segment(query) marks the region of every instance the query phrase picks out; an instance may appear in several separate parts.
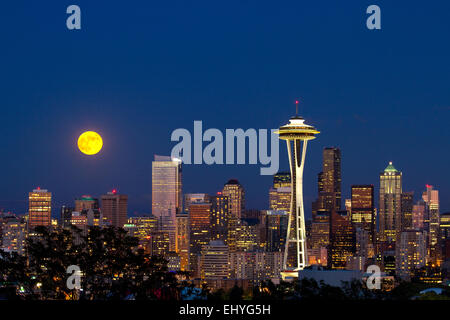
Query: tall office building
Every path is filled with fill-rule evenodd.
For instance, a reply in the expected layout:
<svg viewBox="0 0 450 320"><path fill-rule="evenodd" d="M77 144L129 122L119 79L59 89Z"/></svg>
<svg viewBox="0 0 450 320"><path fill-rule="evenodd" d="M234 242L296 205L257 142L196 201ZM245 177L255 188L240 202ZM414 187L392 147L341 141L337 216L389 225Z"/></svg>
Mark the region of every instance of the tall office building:
<svg viewBox="0 0 450 320"><path fill-rule="evenodd" d="M127 222L127 211L128 195L122 195L117 193L117 190L113 190L113 191L101 196L101 211L103 216L110 225L118 228L122 228Z"/></svg>
<svg viewBox="0 0 450 320"><path fill-rule="evenodd" d="M290 210L291 196L291 191L290 187L281 187L276 189L272 188L269 191L269 208L270 210L279 211L284 211L289 212Z"/></svg>
<svg viewBox="0 0 450 320"><path fill-rule="evenodd" d="M189 221L189 217L188 213L179 213L176 217L177 221L176 226L177 226L176 239L176 252L180 258L180 271L189 271L189 262L190 242Z"/></svg>
<svg viewBox="0 0 450 320"><path fill-rule="evenodd" d="M413 230L413 201L414 193L412 192L403 192L401 195L401 231Z"/></svg>
<svg viewBox="0 0 450 320"><path fill-rule="evenodd" d="M351 188L351 210L350 214L352 223L356 228L360 228L366 230L369 234L369 240L372 244L375 240L376 222L374 203L374 185L352 185Z"/></svg>
<svg viewBox="0 0 450 320"><path fill-rule="evenodd" d="M318 178L319 194L319 205L318 209L326 209L331 212L334 208L338 212L341 208L342 195L341 192L341 153L339 148L333 147L323 148L323 169Z"/></svg>
<svg viewBox="0 0 450 320"><path fill-rule="evenodd" d="M432 188L434 187L430 185L426 185L426 191L423 192L422 198L425 204L425 220L428 226L429 244L430 256L434 263L438 263L440 259L440 250L438 250L439 232L440 221L439 206L439 191Z"/></svg>
<svg viewBox="0 0 450 320"><path fill-rule="evenodd" d="M415 229L420 230L424 229L425 211L425 206L424 202L421 200L414 205L413 204L412 213L412 229Z"/></svg>
<svg viewBox="0 0 450 320"><path fill-rule="evenodd" d="M230 179L224 186L222 191L222 195L228 198L229 217L228 220L228 235L227 244L231 253L236 250L236 229L237 229L245 209L245 193L243 188L240 184L237 179Z"/></svg>
<svg viewBox="0 0 450 320"><path fill-rule="evenodd" d="M414 270L418 269L425 266L427 253L426 246L426 232L417 230L408 230L400 233L399 238L396 244L396 275L405 280L409 280Z"/></svg>
<svg viewBox="0 0 450 320"><path fill-rule="evenodd" d="M273 185L269 191L269 209L273 211L284 211L288 213L290 212L291 200L291 177L289 172L280 172L275 174L273 180Z"/></svg>
<svg viewBox="0 0 450 320"><path fill-rule="evenodd" d="M223 196L228 197L229 208L231 216L236 218L241 219L245 209L245 195L244 188L240 185L239 181L235 179L230 179L224 186L222 193Z"/></svg>
<svg viewBox="0 0 450 320"><path fill-rule="evenodd" d="M328 210L320 209L315 214L312 221L311 225L311 229L310 236L308 240L308 248L311 255L309 259L310 264L315 264L325 266L328 264L328 249L330 241L330 213Z"/></svg>
<svg viewBox="0 0 450 320"><path fill-rule="evenodd" d="M24 217L9 216L0 220L1 240L1 244L0 249L1 249L7 252L16 252L20 255L25 255L26 239L27 234L26 229L26 223Z"/></svg>
<svg viewBox="0 0 450 320"><path fill-rule="evenodd" d="M252 252L238 252L230 253L230 269L231 277L235 279L248 279L255 282L264 281L268 279L279 279L281 271L282 261L282 252L270 252L254 251Z"/></svg>
<svg viewBox="0 0 450 320"><path fill-rule="evenodd" d="M62 206L60 212L60 224L62 228L66 228L70 227L71 223L72 212L76 211L73 209L75 208L64 206Z"/></svg>
<svg viewBox="0 0 450 320"><path fill-rule="evenodd" d="M161 231L169 233L170 243L170 251L175 251L176 233L176 214L182 212L182 175L181 160L165 156L161 156L155 155L155 159L152 163L152 215L160 219Z"/></svg>
<svg viewBox="0 0 450 320"><path fill-rule="evenodd" d="M450 259L450 212L446 212L448 213L443 213L440 218L440 231L442 255L442 261L446 261Z"/></svg>
<svg viewBox="0 0 450 320"><path fill-rule="evenodd" d="M353 256L355 252L355 230L351 222L351 218L346 211L338 211L336 212L333 210L330 216L330 244L328 254L328 265L333 269L345 269L348 258Z"/></svg>
<svg viewBox="0 0 450 320"><path fill-rule="evenodd" d="M259 225L258 225L256 220L252 219L243 219L237 227L236 232L236 251L253 251L258 250L261 242Z"/></svg>
<svg viewBox="0 0 450 320"><path fill-rule="evenodd" d="M302 270L308 263L307 256L306 236L303 194L303 172L308 141L314 139L319 132L313 126L307 125L302 117L296 115L290 119L288 124L280 127L278 131L279 138L286 141L287 145L291 177L291 188L292 192L291 203L284 257L283 269L287 272L283 273L283 277L296 275L298 270Z"/></svg>
<svg viewBox="0 0 450 320"><path fill-rule="evenodd" d="M379 206L379 224L380 238L382 242L395 242L397 234L401 231L401 205L402 183L402 173L396 169L390 161L389 164L384 171L380 173L380 183Z"/></svg>
<svg viewBox="0 0 450 320"><path fill-rule="evenodd" d="M202 246L207 245L211 239L210 226L211 203L192 203L189 207L189 223L190 253L189 259L190 269L196 276L200 275L199 270L199 258L201 254Z"/></svg>
<svg viewBox="0 0 450 320"><path fill-rule="evenodd" d="M211 231L211 240L220 240L227 244L228 236L228 225L230 213L228 205L228 197L224 196L222 192L218 192L215 196L210 197L211 205L210 223Z"/></svg>
<svg viewBox="0 0 450 320"><path fill-rule="evenodd" d="M29 200L28 223L28 228L31 232L35 227L40 226L51 227L51 209L52 193L47 190L38 188L29 193Z"/></svg>
<svg viewBox="0 0 450 320"><path fill-rule="evenodd" d="M330 242L330 216L333 211L339 211L341 207L342 196L341 191L341 153L339 149L334 147L323 148L323 154L322 171L318 175L318 199L312 203L312 215L310 243L308 247L311 254L311 259L309 259L312 264L317 264L324 265L328 264L328 258L329 250L328 246Z"/></svg>
<svg viewBox="0 0 450 320"><path fill-rule="evenodd" d="M205 280L218 280L225 279L229 278L230 273L229 260L229 250L227 245L223 241L219 240L214 240L202 246L200 267L201 273L201 278Z"/></svg>
<svg viewBox="0 0 450 320"><path fill-rule="evenodd" d="M81 212L85 210L94 209L99 209L99 204L98 199L94 198L89 195L83 195L82 197L75 200L75 206L74 211L79 212Z"/></svg>
<svg viewBox="0 0 450 320"><path fill-rule="evenodd" d="M280 251L284 248L286 237L287 231L288 219L289 213L284 211L265 210L267 211L263 211L263 217L265 229L266 251L271 252Z"/></svg>

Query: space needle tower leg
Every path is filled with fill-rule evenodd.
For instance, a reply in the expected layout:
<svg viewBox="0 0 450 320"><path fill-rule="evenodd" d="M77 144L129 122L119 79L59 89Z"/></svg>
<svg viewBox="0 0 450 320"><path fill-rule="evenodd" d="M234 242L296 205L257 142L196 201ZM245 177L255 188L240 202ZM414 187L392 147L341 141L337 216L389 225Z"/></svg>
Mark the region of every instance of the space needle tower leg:
<svg viewBox="0 0 450 320"><path fill-rule="evenodd" d="M291 140L286 140L287 144L288 153L291 172L291 208L288 223L287 235L283 263L283 270L292 269L296 271L303 269L306 265L307 258L306 245L306 237L304 215L303 192L303 174L307 145L307 140L302 141L298 139L293 140L293 151L291 147ZM293 254L292 246L294 246L295 252L295 259L289 258L289 253ZM289 263L290 259L294 264Z"/></svg>

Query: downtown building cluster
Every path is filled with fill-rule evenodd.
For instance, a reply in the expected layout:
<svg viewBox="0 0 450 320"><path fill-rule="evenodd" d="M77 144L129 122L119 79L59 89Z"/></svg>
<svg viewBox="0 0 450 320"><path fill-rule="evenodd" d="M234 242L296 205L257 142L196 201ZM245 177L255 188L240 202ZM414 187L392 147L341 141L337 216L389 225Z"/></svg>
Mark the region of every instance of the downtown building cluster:
<svg viewBox="0 0 450 320"><path fill-rule="evenodd" d="M440 214L439 207L439 192L428 184L425 189L415 202L414 192L404 192L402 185L402 173L395 168L391 161L379 176L379 189L375 190L374 185L370 184L351 185L350 198L342 200L341 151L335 147L323 149L323 170L318 175L318 198L312 204L312 218L307 227L309 265L319 265L336 270L358 270L364 273L370 265L377 265L387 278L405 281L415 280L433 283L441 283L443 279L442 269L447 268L450 257L450 246L449 229L450 213ZM378 196L378 208L374 205Z"/></svg>
<svg viewBox="0 0 450 320"><path fill-rule="evenodd" d="M279 281L283 270L283 258L291 206L291 176L289 172L276 174L269 190L269 204L267 210L254 210L245 207L245 188L235 179L228 180L220 191L213 194L182 192L182 162L178 159L156 155L152 165L152 214L143 216L127 217L128 197L114 190L103 195L98 199L85 194L74 201L74 205L59 207L59 219L52 219L52 193L39 187L28 194L29 210L26 216L1 214L1 249L25 254L25 239L32 236L35 227L66 228L76 226L86 233L89 227L103 227L112 226L125 229L129 235L139 239L139 247L152 255L165 256L170 271L179 272L197 284L207 283L212 288L230 288L236 284L247 287L264 280ZM317 198L312 204L311 219L306 221L306 269L316 266L332 270L357 270L363 273L371 265L379 266L386 279L411 280L439 283L446 279L443 269L448 268L450 256L450 213L440 214L438 191L428 184L417 202L413 192L405 192L402 187L402 174L390 163L380 174L380 183L378 191L370 184L351 185L350 199L342 199L341 151L333 147L323 149L323 170L318 175L318 189ZM378 208L374 205L378 196Z"/></svg>

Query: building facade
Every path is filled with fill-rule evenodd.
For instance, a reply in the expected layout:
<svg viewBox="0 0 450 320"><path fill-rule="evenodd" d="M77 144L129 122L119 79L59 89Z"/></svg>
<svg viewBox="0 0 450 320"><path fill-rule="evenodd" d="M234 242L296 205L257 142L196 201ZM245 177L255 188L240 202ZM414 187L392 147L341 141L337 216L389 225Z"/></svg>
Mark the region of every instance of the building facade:
<svg viewBox="0 0 450 320"><path fill-rule="evenodd" d="M181 160L165 156L161 156L155 155L155 159L152 163L152 215L156 217L160 220L161 231L169 233L170 241L170 250L175 252L176 232L176 214L182 212L182 173Z"/></svg>

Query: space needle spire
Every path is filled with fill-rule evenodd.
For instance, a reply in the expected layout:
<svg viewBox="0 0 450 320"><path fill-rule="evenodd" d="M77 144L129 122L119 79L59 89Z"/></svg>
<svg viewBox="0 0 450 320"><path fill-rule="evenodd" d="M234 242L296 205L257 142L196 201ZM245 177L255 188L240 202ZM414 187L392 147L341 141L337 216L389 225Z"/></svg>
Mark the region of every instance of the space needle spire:
<svg viewBox="0 0 450 320"><path fill-rule="evenodd" d="M307 264L307 254L303 194L303 173L308 141L314 139L319 132L312 126L306 124L304 119L298 115L298 99L296 102L296 115L290 119L286 125L281 126L277 132L281 140L286 140L288 152L290 170L291 174L291 200L286 241L283 262L283 268L282 277L298 277L298 271L303 269Z"/></svg>

